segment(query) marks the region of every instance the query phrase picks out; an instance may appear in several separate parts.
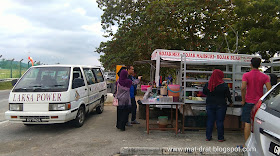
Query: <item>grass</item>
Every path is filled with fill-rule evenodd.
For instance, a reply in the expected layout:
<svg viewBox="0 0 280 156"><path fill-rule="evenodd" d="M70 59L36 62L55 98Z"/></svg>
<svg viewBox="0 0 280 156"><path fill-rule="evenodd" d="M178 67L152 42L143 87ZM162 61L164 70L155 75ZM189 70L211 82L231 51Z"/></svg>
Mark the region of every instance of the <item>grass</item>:
<svg viewBox="0 0 280 156"><path fill-rule="evenodd" d="M9 69L0 69L0 79L11 78L11 70ZM20 76L20 75L19 69L13 69L12 72L12 77L15 78L19 78ZM21 73L23 73L21 75L25 73L24 72L27 70L23 69L22 69Z"/></svg>
<svg viewBox="0 0 280 156"><path fill-rule="evenodd" d="M12 85L11 81L2 81L4 82L0 82L0 90L8 90L12 89L13 86Z"/></svg>

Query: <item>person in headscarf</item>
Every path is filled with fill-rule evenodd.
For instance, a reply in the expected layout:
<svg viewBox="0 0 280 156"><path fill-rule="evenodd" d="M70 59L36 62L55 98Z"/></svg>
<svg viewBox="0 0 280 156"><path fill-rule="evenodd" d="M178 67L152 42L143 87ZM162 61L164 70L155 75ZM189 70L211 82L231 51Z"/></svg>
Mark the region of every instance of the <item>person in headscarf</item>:
<svg viewBox="0 0 280 156"><path fill-rule="evenodd" d="M218 136L218 141L221 142L225 141L224 136L224 121L227 108L227 99L232 107L232 101L228 85L223 81L224 75L224 74L221 70L217 69L215 69L212 74L208 83L207 82L203 89L203 93L207 96L206 99L207 120L206 139L206 141L210 141L212 138L212 133L215 121L216 121L217 130Z"/></svg>
<svg viewBox="0 0 280 156"><path fill-rule="evenodd" d="M119 79L116 84L117 84L116 86L117 90L115 96L118 100L117 113L117 122L116 127L121 130L124 131L125 131L125 126L128 121L128 117L131 107L130 88L132 84L132 81L128 79L128 73L126 70L122 70L120 73Z"/></svg>

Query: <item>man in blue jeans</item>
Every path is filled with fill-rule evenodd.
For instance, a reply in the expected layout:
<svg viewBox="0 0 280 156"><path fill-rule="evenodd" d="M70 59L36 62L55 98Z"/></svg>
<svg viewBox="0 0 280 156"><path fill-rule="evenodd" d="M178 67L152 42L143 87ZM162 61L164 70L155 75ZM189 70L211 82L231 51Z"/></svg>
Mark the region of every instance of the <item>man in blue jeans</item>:
<svg viewBox="0 0 280 156"><path fill-rule="evenodd" d="M140 124L136 119L136 114L137 106L135 98L136 93L137 85L139 82L139 80L138 79L134 77L134 67L130 65L128 66L127 67L128 75L129 75L128 77L131 81L132 79L133 84L130 89L131 105L132 105L131 112L132 116L131 118L131 122L128 122L127 125L130 126L132 125L130 124Z"/></svg>

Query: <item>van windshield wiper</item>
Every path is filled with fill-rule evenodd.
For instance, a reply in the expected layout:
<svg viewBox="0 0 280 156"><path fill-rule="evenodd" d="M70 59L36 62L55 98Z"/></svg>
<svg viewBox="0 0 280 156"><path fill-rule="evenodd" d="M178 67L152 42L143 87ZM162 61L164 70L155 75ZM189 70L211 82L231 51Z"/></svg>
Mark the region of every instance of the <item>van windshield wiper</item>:
<svg viewBox="0 0 280 156"><path fill-rule="evenodd" d="M35 86L30 86L33 87L43 87L39 85L33 85Z"/></svg>
<svg viewBox="0 0 280 156"><path fill-rule="evenodd" d="M39 85L33 85L35 86L30 86L34 88L32 89L34 92L39 91L45 91L47 89L40 88L43 86Z"/></svg>
<svg viewBox="0 0 280 156"><path fill-rule="evenodd" d="M33 90L34 92L39 91L46 91L48 89L38 88L34 88Z"/></svg>
<svg viewBox="0 0 280 156"><path fill-rule="evenodd" d="M55 87L63 86L65 85L52 85Z"/></svg>
<svg viewBox="0 0 280 156"><path fill-rule="evenodd" d="M22 91L27 92L27 88L18 88L14 89L15 92Z"/></svg>

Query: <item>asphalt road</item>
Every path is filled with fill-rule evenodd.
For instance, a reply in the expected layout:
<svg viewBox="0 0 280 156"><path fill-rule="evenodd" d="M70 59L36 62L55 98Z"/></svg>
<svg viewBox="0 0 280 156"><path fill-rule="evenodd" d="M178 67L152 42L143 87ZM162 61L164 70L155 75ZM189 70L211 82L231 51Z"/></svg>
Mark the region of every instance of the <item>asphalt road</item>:
<svg viewBox="0 0 280 156"><path fill-rule="evenodd" d="M0 122L5 120L4 116L5 110L6 112L9 108L8 101L10 90L1 90L0 93Z"/></svg>
<svg viewBox="0 0 280 156"><path fill-rule="evenodd" d="M8 122L4 122L0 123L0 139L1 137L0 146L0 155L16 155L14 156L23 155L43 155L41 156L48 155L112 155L111 151L107 151L105 147L113 141L105 134L110 134L112 130L115 131L114 124L110 123L106 117L111 111L105 110L104 114L93 114L89 115L83 127L79 128L75 128L69 123L64 124L44 125L26 126L22 124L16 124ZM107 128L103 127L106 126Z"/></svg>
<svg viewBox="0 0 280 156"><path fill-rule="evenodd" d="M243 143L243 136L241 131L226 131L225 134L227 141L221 143L216 140L205 142L205 131L186 131L185 134L181 134L175 135L174 131L151 131L149 135L146 133L145 124L145 120L139 120L141 124L126 128L126 131L120 131L115 127L116 117L116 107L105 105L105 111L101 114L96 114L96 113L89 115L83 126L79 128L72 127L70 123L63 124L45 125L27 126L20 124L5 122L0 123L0 155L16 156L20 155L25 156L39 155L44 156L52 155L53 156L62 156L66 155L81 156L87 155L94 156L108 156L113 155L119 152L121 147L196 147L198 148L202 146L207 147L235 147ZM213 136L215 139L217 136L214 131Z"/></svg>
<svg viewBox="0 0 280 156"><path fill-rule="evenodd" d="M174 131L150 131L149 136L146 132L145 120L137 119L142 124L135 125L126 128L126 131L120 131L115 127L116 119L116 107L111 106L108 102L103 113L99 114L93 113L88 115L84 125L79 128L74 128L71 123L47 125L26 126L22 124L7 122L9 121L3 121L4 117L4 113L8 108L8 99L9 91L0 91L0 114L0 155L9 156L35 156L39 155L44 156L62 156L66 155L75 156L108 156L117 154L122 147L176 147L180 148L193 147L219 147L223 148L232 147L243 144L243 133L240 131L226 131L225 134L226 141L222 143L218 142L216 139L206 142L205 139L205 131L186 131L185 134L181 134L175 135ZM216 132L213 133L213 138L217 138ZM149 121L156 123L155 119Z"/></svg>

